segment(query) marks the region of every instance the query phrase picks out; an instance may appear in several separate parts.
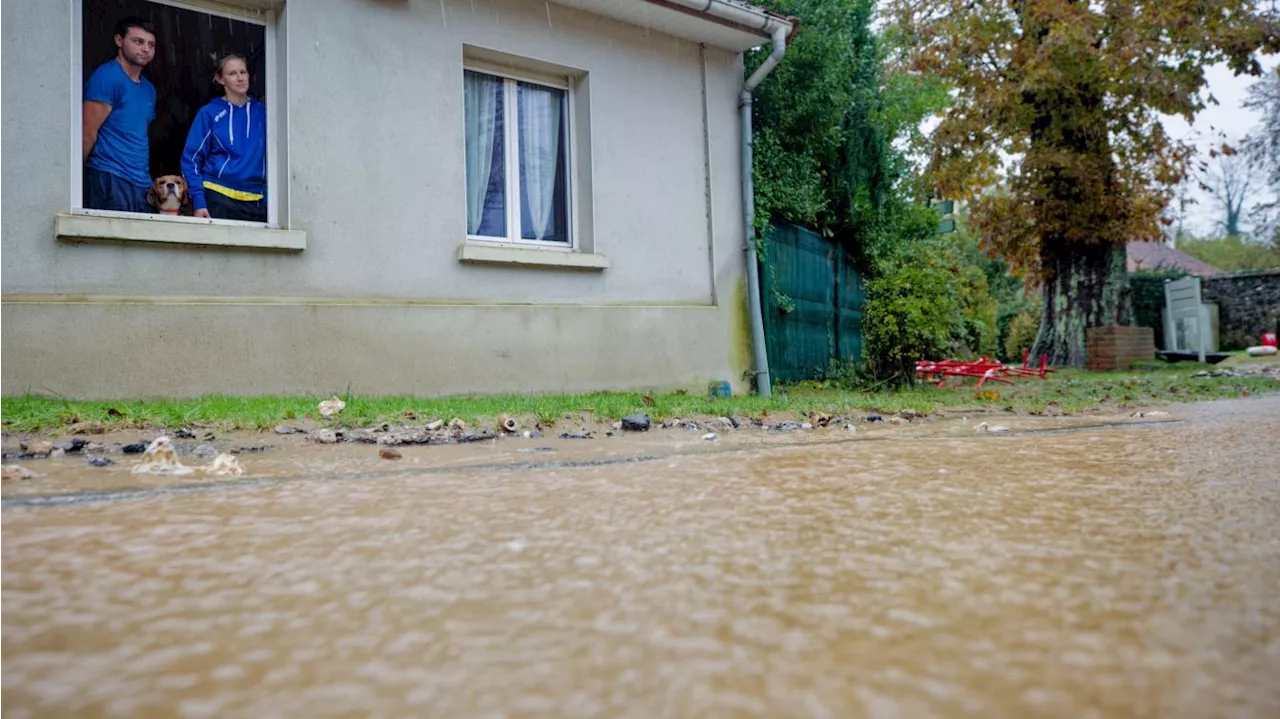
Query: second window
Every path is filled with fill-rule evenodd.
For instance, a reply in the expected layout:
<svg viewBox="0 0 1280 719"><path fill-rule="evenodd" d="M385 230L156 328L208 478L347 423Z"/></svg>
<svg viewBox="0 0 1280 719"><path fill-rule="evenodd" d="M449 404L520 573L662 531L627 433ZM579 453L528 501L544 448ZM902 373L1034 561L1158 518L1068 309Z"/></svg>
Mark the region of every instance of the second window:
<svg viewBox="0 0 1280 719"><path fill-rule="evenodd" d="M469 69L464 71L464 90L467 235L473 239L512 242L548 243L572 247L569 217L569 89Z"/></svg>

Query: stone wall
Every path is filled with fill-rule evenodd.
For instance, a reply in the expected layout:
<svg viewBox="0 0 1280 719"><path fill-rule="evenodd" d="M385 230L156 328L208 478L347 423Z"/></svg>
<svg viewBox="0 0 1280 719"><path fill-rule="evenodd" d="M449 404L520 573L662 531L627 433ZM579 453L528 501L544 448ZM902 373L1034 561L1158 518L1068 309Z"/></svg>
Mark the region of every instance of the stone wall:
<svg viewBox="0 0 1280 719"><path fill-rule="evenodd" d="M1202 280L1202 297L1205 302L1213 302L1218 305L1220 321L1220 343L1223 350L1232 350L1260 344L1263 332L1277 331L1280 323L1280 269L1218 275Z"/></svg>
<svg viewBox="0 0 1280 719"><path fill-rule="evenodd" d="M1112 325L1087 329L1086 334L1088 361L1088 368L1093 371L1128 370L1134 361L1153 361L1155 354L1154 331L1150 328Z"/></svg>

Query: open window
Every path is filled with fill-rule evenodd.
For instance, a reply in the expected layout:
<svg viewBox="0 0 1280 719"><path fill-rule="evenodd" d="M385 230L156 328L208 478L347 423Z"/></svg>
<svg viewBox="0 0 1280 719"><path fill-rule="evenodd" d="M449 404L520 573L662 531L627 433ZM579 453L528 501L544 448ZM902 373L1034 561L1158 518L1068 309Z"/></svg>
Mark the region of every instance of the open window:
<svg viewBox="0 0 1280 719"><path fill-rule="evenodd" d="M77 72L73 77L72 214L204 224L252 225L262 227L265 223L195 218L189 204L175 215L160 213L155 206L144 206L141 211L91 208L86 197L86 169L84 161L82 105L90 77L104 64L116 62L117 49L114 39L117 22L133 15L149 23L155 30L155 52L141 74L155 89L154 114L146 129L146 170L148 184L163 175L183 175L182 158L197 113L213 99L222 96L222 88L212 82L215 57L232 52L245 58L250 81L248 96L265 107L265 147L261 159L266 187L262 193L241 192L242 197L259 197L266 205L266 227L279 227L281 175L277 166L277 119L283 116L265 104L274 94L276 73L274 13L256 6L259 2L205 2L201 0L72 0L76 13L73 43ZM132 186L137 187L141 162L135 160L129 173Z"/></svg>

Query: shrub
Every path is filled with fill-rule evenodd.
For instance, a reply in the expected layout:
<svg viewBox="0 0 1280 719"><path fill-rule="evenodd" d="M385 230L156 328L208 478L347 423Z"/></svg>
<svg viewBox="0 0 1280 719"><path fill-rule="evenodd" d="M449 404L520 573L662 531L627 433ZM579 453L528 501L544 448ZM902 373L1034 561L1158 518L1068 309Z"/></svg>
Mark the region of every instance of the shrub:
<svg viewBox="0 0 1280 719"><path fill-rule="evenodd" d="M954 319L959 317L959 307L949 289L948 273L941 268L927 263L917 264L904 263L874 279L868 285L868 296L863 315L863 331L866 361L874 377L901 385L914 377L914 364L917 360L938 357L947 353L952 344Z"/></svg>
<svg viewBox="0 0 1280 719"><path fill-rule="evenodd" d="M1005 349L1006 360L1011 362L1023 360L1024 353L1030 349L1034 342L1039 328L1041 310L1040 306L1033 306L1014 316L1010 322L1008 336L1006 340Z"/></svg>
<svg viewBox="0 0 1280 719"><path fill-rule="evenodd" d="M1164 337L1163 310L1165 305L1164 286L1166 280L1175 280L1187 276L1184 270L1146 270L1129 273L1130 281L1133 325L1152 328L1155 334L1155 345L1161 349L1167 346Z"/></svg>

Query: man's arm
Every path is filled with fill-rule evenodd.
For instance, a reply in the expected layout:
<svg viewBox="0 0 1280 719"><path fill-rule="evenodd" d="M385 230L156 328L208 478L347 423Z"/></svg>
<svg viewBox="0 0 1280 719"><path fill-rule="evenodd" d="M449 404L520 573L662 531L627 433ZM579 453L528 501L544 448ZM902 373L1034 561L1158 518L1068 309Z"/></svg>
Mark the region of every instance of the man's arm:
<svg viewBox="0 0 1280 719"><path fill-rule="evenodd" d="M104 102L94 101L84 101L82 105L82 131L83 151L82 162L86 162L97 140L99 130L112 110L112 106Z"/></svg>

